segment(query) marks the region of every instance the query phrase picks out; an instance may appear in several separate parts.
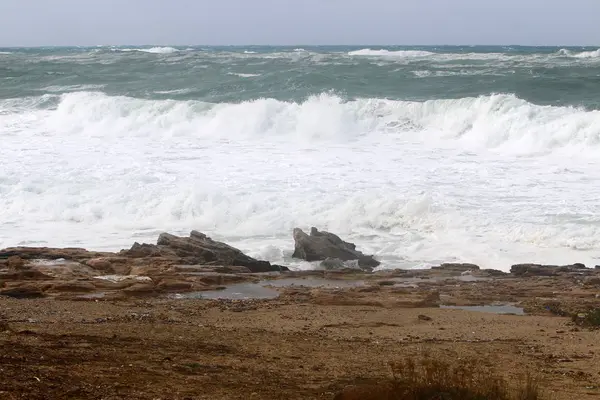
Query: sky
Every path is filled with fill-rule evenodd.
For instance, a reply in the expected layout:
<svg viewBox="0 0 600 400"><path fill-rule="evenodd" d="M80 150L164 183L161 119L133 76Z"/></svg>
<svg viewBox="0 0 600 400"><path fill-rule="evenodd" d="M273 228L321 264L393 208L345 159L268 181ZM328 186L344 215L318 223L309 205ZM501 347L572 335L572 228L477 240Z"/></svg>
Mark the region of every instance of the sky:
<svg viewBox="0 0 600 400"><path fill-rule="evenodd" d="M262 44L283 45L354 44L409 45L460 44L581 45L600 46L600 0L236 0L0 0L0 46L126 45L131 44L176 45L237 45Z"/></svg>

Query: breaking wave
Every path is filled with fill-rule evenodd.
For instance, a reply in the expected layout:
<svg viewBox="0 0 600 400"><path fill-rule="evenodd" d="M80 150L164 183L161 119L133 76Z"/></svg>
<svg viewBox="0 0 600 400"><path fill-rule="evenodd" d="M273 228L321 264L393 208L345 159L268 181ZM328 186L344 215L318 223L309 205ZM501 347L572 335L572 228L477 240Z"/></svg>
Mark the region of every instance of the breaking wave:
<svg viewBox="0 0 600 400"><path fill-rule="evenodd" d="M293 246L290 235L292 227L317 225L357 242L365 252L375 254L389 265L456 260L503 268L516 261L568 262L574 253L562 249L593 250L600 248L597 203L598 192L593 184L597 167L546 154L571 148L577 156L588 150L595 156L600 145L600 111L536 105L509 94L418 102L368 98L349 101L332 93L322 93L300 102L260 99L245 102L216 104L197 101L150 100L83 91L0 101L0 131L6 158L0 173L1 219L6 229L0 231L0 248L32 240L38 245L68 245L117 249L138 241L154 241L161 229L182 234L195 227L254 255L275 254L280 257ZM544 152L543 157L513 157L513 153L529 153Z"/></svg>
<svg viewBox="0 0 600 400"><path fill-rule="evenodd" d="M597 148L600 144L600 112L571 107L542 106L533 104L508 93L460 99L445 99L417 102L380 99L361 99L347 101L337 95L326 93L310 97L302 102L288 102L271 99L261 99L237 103L214 104L196 101L152 100L110 96L97 92L76 92L60 95L56 109L31 110L32 98L24 99L26 109L41 131L88 135L133 135L156 136L190 135L201 138L288 138L298 140L352 140L360 137L379 135L385 138L395 134L398 139L437 143L444 142L472 148L493 148L520 153L530 153L568 148ZM0 116L0 130L18 122L22 115L10 113ZM10 101L12 110L19 109L17 99ZM44 108L55 103L45 101L40 103Z"/></svg>
<svg viewBox="0 0 600 400"><path fill-rule="evenodd" d="M600 58L600 49L594 51L574 52L570 50L566 49L562 49L557 53L561 56L564 56L574 58L587 59L596 58Z"/></svg>
<svg viewBox="0 0 600 400"><path fill-rule="evenodd" d="M412 58L425 57L430 56L436 54L436 53L425 51L407 50L393 51L382 49L383 50L362 49L360 50L352 51L347 54L353 56L359 56L382 57L407 58Z"/></svg>
<svg viewBox="0 0 600 400"><path fill-rule="evenodd" d="M169 54L178 52L181 51L177 49L172 47L155 47L151 48L120 48L116 49L117 51L128 52L140 52L154 54Z"/></svg>

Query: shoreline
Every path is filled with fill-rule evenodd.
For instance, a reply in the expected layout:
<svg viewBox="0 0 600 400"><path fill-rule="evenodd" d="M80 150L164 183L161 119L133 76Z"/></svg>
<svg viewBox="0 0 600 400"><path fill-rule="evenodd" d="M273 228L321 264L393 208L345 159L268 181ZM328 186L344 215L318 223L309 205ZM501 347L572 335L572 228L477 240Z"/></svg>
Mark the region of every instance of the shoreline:
<svg viewBox="0 0 600 400"><path fill-rule="evenodd" d="M0 340L3 383L0 397L9 399L81 398L132 399L332 399L348 386L390 379L389 365L428 354L452 365L466 359L517 384L531 371L551 400L591 399L600 396L600 331L578 317L600 308L600 269L583 269L581 265L561 266L520 265L510 273L479 269L473 264L448 264L425 270L392 270L372 272L353 269L313 271L291 271L240 255L229 247L197 233L185 238L161 235L157 245L137 244L119 253L90 252L79 249L49 249L21 248L0 251ZM199 247L189 247L194 236L199 243L223 250L213 262L199 262Z"/></svg>

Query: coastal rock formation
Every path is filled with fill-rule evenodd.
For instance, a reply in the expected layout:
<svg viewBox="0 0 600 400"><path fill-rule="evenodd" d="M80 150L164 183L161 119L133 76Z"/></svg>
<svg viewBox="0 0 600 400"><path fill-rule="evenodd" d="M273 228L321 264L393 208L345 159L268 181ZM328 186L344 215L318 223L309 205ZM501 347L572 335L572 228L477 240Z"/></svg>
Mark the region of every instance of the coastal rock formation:
<svg viewBox="0 0 600 400"><path fill-rule="evenodd" d="M306 260L307 261L323 261L329 259L337 259L343 261L357 260L360 268L370 270L381 264L371 256L365 255L361 252L357 250L355 244L344 241L335 234L323 231L319 231L313 226L309 235L299 228L294 229L293 234L295 245L295 250L292 257Z"/></svg>
<svg viewBox="0 0 600 400"><path fill-rule="evenodd" d="M146 296L207 290L226 284L258 280L254 273L287 271L287 268L252 258L241 251L224 243L218 242L199 232L193 230L189 237L180 237L165 233L161 234L156 244L135 244L129 249L117 253L89 251L81 248L16 247L0 250L0 296L19 298L32 298L49 296L59 298L90 296L85 298L115 298L125 296Z"/></svg>
<svg viewBox="0 0 600 400"><path fill-rule="evenodd" d="M585 265L580 263L576 263L571 265L565 265L561 266L555 265L527 264L518 264L512 266L510 272L516 276L555 276L566 273L575 273L579 274L587 272L591 272L591 270L587 269Z"/></svg>
<svg viewBox="0 0 600 400"><path fill-rule="evenodd" d="M159 257L175 259L179 259L179 263L191 265L200 264L206 265L239 266L248 268L249 271L254 273L280 271L285 267L273 265L266 261L257 260L246 255L238 249L221 242L215 241L201 232L192 231L189 237L180 237L166 233L162 233L159 237L156 245L143 244L135 243L130 250L121 251L120 255L133 258L154 257Z"/></svg>

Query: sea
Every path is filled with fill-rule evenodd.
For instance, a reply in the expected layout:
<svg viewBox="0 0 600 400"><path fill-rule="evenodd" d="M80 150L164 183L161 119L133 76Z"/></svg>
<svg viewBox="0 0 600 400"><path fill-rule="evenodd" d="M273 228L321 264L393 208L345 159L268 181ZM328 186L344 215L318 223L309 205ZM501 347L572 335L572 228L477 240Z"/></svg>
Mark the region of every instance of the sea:
<svg viewBox="0 0 600 400"><path fill-rule="evenodd" d="M80 247L111 251L130 247L135 242L154 243L162 231L185 235L194 229L234 246L255 257L299 269L316 267L292 258L292 229L314 227L334 232L382 262L381 268L425 268L444 262L471 262L486 268L509 270L512 264L527 262L558 264L581 262L590 267L600 263L600 51L597 47L373 46L278 47L134 46L99 46L91 47L0 48L0 248L12 246Z"/></svg>

